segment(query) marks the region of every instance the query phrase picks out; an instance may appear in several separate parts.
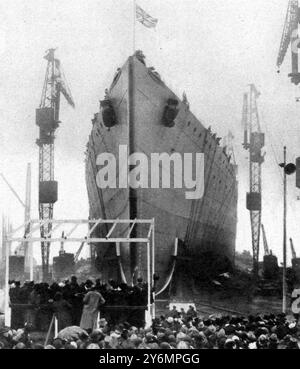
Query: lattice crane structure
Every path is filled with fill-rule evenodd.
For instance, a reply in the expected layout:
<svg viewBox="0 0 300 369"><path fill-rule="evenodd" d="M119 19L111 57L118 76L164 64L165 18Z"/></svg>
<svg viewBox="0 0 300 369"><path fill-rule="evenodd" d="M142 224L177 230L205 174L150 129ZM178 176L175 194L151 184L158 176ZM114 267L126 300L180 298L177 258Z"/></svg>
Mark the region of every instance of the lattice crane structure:
<svg viewBox="0 0 300 369"><path fill-rule="evenodd" d="M52 226L51 220L53 219L53 210L54 204L57 200L57 191L58 183L54 179L54 152L55 130L59 127L60 99L61 92L72 107L76 107L67 83L59 60L55 58L55 49L49 49L46 53L45 58L47 62L46 72L40 105L36 112L36 123L39 128L39 137L36 142L39 148L39 218L41 222L40 232L42 238L47 238L51 234ZM49 279L49 260L50 242L41 242L42 265L43 277L45 281Z"/></svg>
<svg viewBox="0 0 300 369"><path fill-rule="evenodd" d="M261 132L260 122L257 104L257 100L260 95L254 84L250 84L250 91L244 95L243 114L244 138L243 148L249 152L249 166L250 190L247 194L247 208L250 212L252 240L253 258L253 273L256 278L258 275L259 249L260 243L261 217L262 208L261 203L262 195L261 180L262 172L261 167L264 161L264 155L262 154L262 150L265 144L265 140L264 133Z"/></svg>
<svg viewBox="0 0 300 369"><path fill-rule="evenodd" d="M297 259L297 257L295 249L292 238L290 238L290 244L292 256L292 259Z"/></svg>
<svg viewBox="0 0 300 369"><path fill-rule="evenodd" d="M300 76L298 64L299 54L299 47L298 26L300 19L300 13L299 9L298 0L289 0L288 5L287 12L284 25L278 54L277 59L277 67L280 68L283 63L289 47L291 44L291 56L292 72L288 75L291 79L291 82L297 86L300 82Z"/></svg>
<svg viewBox="0 0 300 369"><path fill-rule="evenodd" d="M262 233L263 237L264 251L265 256L266 256L270 255L270 251L267 240L265 229L263 224L261 224Z"/></svg>

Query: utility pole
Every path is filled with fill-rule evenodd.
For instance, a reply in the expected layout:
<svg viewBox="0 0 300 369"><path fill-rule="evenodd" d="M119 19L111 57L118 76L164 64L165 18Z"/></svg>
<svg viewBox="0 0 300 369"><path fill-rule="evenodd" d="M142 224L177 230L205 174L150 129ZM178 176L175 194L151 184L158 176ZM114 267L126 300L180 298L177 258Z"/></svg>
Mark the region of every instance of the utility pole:
<svg viewBox="0 0 300 369"><path fill-rule="evenodd" d="M285 169L284 171L284 176L283 185L284 189L283 194L284 192L283 207L283 272L282 289L283 293L282 304L282 309L283 313L286 313L287 304L286 275L286 264L287 254L286 250L287 246L286 244L287 242L286 235L287 231L286 227L287 213L287 175ZM284 147L284 169L286 166L286 151L287 151L286 147Z"/></svg>
<svg viewBox="0 0 300 369"><path fill-rule="evenodd" d="M283 227L283 257L282 290L283 290L282 297L282 310L285 314L287 310L287 287L286 280L287 258L287 177L297 172L297 165L291 163L287 164L287 149L284 145L284 162L278 165L283 169Z"/></svg>

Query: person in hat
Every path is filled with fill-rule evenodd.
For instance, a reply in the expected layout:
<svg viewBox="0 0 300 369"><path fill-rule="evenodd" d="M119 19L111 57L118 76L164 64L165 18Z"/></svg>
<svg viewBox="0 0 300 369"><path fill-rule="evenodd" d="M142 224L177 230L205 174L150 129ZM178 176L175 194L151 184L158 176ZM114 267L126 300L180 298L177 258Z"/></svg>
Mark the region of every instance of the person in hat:
<svg viewBox="0 0 300 369"><path fill-rule="evenodd" d="M17 329L24 326L24 310L22 306L19 305L22 303L21 298L21 291L20 282L18 281L14 281L14 282L11 286L9 292L11 312L11 326L13 329Z"/></svg>
<svg viewBox="0 0 300 369"><path fill-rule="evenodd" d="M70 292L70 302L72 306L72 325L77 326L79 326L82 313L83 305L84 290L80 287L77 281L77 277L72 275L71 279L71 283L69 284Z"/></svg>
<svg viewBox="0 0 300 369"><path fill-rule="evenodd" d="M44 349L55 349L55 347L51 345L46 345Z"/></svg>
<svg viewBox="0 0 300 369"><path fill-rule="evenodd" d="M91 289L93 285L93 282L89 279L85 282L85 287L86 291L92 290Z"/></svg>
<svg viewBox="0 0 300 369"><path fill-rule="evenodd" d="M188 343L189 342L183 341L179 341L176 348L178 349L182 349L186 350L191 348L190 347Z"/></svg>
<svg viewBox="0 0 300 369"><path fill-rule="evenodd" d="M187 311L186 316L189 318L193 318L197 317L197 314L193 306L191 305L190 305L188 310Z"/></svg>
<svg viewBox="0 0 300 369"><path fill-rule="evenodd" d="M143 278L139 277L135 286L132 288L130 301L132 306L137 306L138 308L137 309L132 311L130 315L129 322L139 328L145 326L145 308L147 304L147 286L144 282L143 284Z"/></svg>
<svg viewBox="0 0 300 369"><path fill-rule="evenodd" d="M297 339L296 339L292 337L289 341L287 345L287 349L295 349L299 350L300 349Z"/></svg>
<svg viewBox="0 0 300 369"><path fill-rule="evenodd" d="M32 326L33 329L36 329L37 325L37 313L41 298L40 299L39 287L38 285L34 285L32 282L28 282L28 288L29 292L28 301L28 307L26 310L26 314L25 318L27 323Z"/></svg>
<svg viewBox="0 0 300 369"><path fill-rule="evenodd" d="M83 300L84 305L81 319L80 324L80 328L86 330L89 334L92 330L97 328L97 320L99 311L98 309L100 304L104 304L105 302L104 298L103 297L99 292L94 289L96 288L92 288L85 296Z"/></svg>
<svg viewBox="0 0 300 369"><path fill-rule="evenodd" d="M187 315L183 307L182 309L181 307L180 311L179 316L180 314L181 319L184 319L182 320L186 319Z"/></svg>
<svg viewBox="0 0 300 369"><path fill-rule="evenodd" d="M16 344L13 348L14 349L26 349L26 345L24 343L20 342Z"/></svg>
<svg viewBox="0 0 300 369"><path fill-rule="evenodd" d="M274 333L273 332L270 336L269 340L269 344L268 348L273 350L278 348L278 338L276 334Z"/></svg>
<svg viewBox="0 0 300 369"><path fill-rule="evenodd" d="M54 297L53 308L58 321L58 329L59 331L63 329L72 325L72 318L71 313L72 305L65 299L64 298L62 293L57 291Z"/></svg>
<svg viewBox="0 0 300 369"><path fill-rule="evenodd" d="M107 320L105 318L101 318L99 321L99 327L101 328L105 328L108 324Z"/></svg>
<svg viewBox="0 0 300 369"><path fill-rule="evenodd" d="M88 345L87 348L88 349L100 349L100 346L98 344L92 343Z"/></svg>
<svg viewBox="0 0 300 369"><path fill-rule="evenodd" d="M180 316L180 313L178 311L176 306L174 305L173 304L172 310L168 313L168 317L177 318L181 317Z"/></svg>
<svg viewBox="0 0 300 369"><path fill-rule="evenodd" d="M64 347L65 340L64 342L63 340L59 338L55 338L52 343L52 345L53 345L55 349L63 349Z"/></svg>

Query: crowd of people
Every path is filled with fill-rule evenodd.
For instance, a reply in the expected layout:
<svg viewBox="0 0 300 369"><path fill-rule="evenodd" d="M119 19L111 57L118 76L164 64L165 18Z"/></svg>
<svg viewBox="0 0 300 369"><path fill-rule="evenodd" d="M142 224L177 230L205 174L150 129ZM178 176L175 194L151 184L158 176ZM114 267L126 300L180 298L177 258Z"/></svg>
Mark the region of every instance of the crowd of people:
<svg viewBox="0 0 300 369"><path fill-rule="evenodd" d="M23 286L17 281L10 281L11 328L16 329L24 326L25 323L35 330L42 331L47 331L54 313L57 318L59 330L69 326L79 326L90 333L95 327L99 311L101 311L101 315L105 317L110 324L115 324L121 321L127 321L131 324L141 328L144 324L144 313L147 302L147 284L143 283L143 279L138 279L134 286L129 286L124 283L120 284L111 279L108 284L102 283L99 279L94 283L90 280L80 284L77 282L77 278L73 276L70 281L67 280L61 283L43 283L25 282Z"/></svg>
<svg viewBox="0 0 300 369"><path fill-rule="evenodd" d="M102 318L98 321L98 326L90 333L78 327L71 327L63 329L59 334L47 343L42 342L32 336L28 327L16 331L8 329L0 333L0 348L27 349L162 349L166 350L175 349L227 349L231 350L238 349L300 349L300 332L297 320L292 320L283 314L273 315L240 317L222 316L211 316L207 318L200 317L192 307L187 312L175 308L165 315L154 319L150 328L140 328L133 326L126 322L115 325L109 324L106 319Z"/></svg>
<svg viewBox="0 0 300 369"><path fill-rule="evenodd" d="M94 283L90 280L79 284L74 276L70 280L54 284L26 282L23 286L18 282L10 281L11 328L0 328L0 348L27 349L300 349L300 321L298 316L289 317L284 314L276 315L272 314L261 316L241 316L237 317L216 315L205 317L198 314L192 305L186 312L184 309L178 310L175 306L164 315L154 318L150 327L145 326L145 313L147 302L147 285L139 278L135 286L129 286L125 284L119 284L112 280L105 284L98 280ZM50 336L45 340L45 335L36 335L37 331L47 332L54 316L58 319L58 336Z"/></svg>

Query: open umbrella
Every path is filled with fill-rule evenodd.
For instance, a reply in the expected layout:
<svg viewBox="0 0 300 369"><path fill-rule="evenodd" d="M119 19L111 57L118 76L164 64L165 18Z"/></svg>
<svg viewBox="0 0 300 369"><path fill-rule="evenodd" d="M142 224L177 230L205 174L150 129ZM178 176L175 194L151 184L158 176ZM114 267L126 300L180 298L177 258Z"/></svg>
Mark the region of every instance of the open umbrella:
<svg viewBox="0 0 300 369"><path fill-rule="evenodd" d="M65 328L59 332L57 338L68 341L75 341L82 338L87 337L88 337L88 333L84 330L77 326L71 326Z"/></svg>

